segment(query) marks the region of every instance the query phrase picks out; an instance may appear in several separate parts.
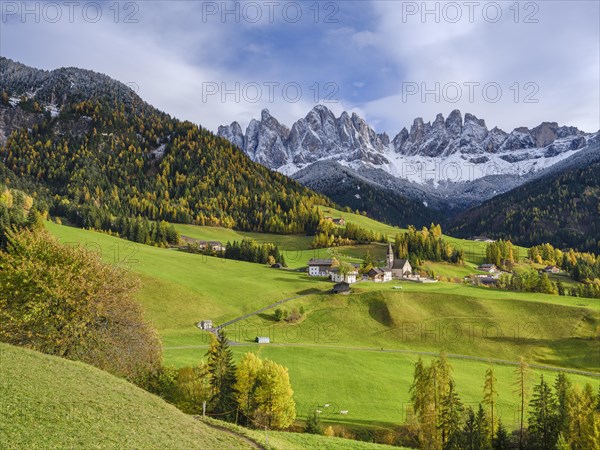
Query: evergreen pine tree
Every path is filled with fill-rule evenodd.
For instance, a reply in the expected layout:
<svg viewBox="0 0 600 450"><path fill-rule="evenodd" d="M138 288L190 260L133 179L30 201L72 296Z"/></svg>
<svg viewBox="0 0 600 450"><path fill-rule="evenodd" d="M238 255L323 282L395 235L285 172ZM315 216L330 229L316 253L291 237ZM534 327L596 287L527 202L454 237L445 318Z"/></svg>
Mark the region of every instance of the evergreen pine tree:
<svg viewBox="0 0 600 450"><path fill-rule="evenodd" d="M528 428L534 448L542 450L551 450L555 448L557 442L559 431L558 433L557 407L556 400L549 386L545 381L542 374L539 385L534 386L532 399L530 403L530 413L528 421L529 426Z"/></svg>
<svg viewBox="0 0 600 450"><path fill-rule="evenodd" d="M493 440L493 450L508 450L511 448L509 435L506 429L500 421L499 421L497 430L495 438Z"/></svg>
<svg viewBox="0 0 600 450"><path fill-rule="evenodd" d="M212 389L211 410L218 418L231 421L236 416L236 403L234 387L236 380L236 368L233 361L233 355L231 350L228 345L228 340L225 332L222 328L218 333L216 337L213 334L207 354L208 360L208 369L210 376L210 384Z"/></svg>

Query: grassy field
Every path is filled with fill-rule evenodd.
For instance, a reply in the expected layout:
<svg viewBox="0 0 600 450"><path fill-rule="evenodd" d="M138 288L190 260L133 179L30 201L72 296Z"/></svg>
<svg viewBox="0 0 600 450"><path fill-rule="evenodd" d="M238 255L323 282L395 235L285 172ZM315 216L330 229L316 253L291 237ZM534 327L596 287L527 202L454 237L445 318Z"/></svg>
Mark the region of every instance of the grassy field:
<svg viewBox="0 0 600 450"><path fill-rule="evenodd" d="M327 423L363 426L391 427L404 422L410 402L409 391L415 363L420 355L415 354L363 349L347 349L321 345L288 345L259 345L246 344L232 347L236 358L240 358L248 351L257 352L261 357L271 359L288 367L299 417L304 418L317 407L323 411L322 418ZM481 401L484 376L489 363L483 361L461 360L450 358L457 389L463 402L468 405L476 406ZM514 365L493 364L498 383L499 398L498 411L507 427L515 428L515 411L518 401L513 385L515 381ZM205 349L179 349L176 361L183 365L194 365L203 355ZM542 372L547 380L554 380L557 371L533 369L529 371L529 387L538 381ZM599 378L568 374L569 379L578 384L590 383L596 391L599 385ZM432 356L424 355L423 359L428 362ZM347 416L339 413L343 410L348 410Z"/></svg>
<svg viewBox="0 0 600 450"><path fill-rule="evenodd" d="M234 424L218 421L208 418L205 421L210 424L227 428L237 433L248 437L266 447L275 448L280 450L312 449L316 448L324 450L382 450L386 449L409 450L404 447L392 446L357 441L333 437L329 437L311 434L270 431L267 433L261 430L248 429Z"/></svg>
<svg viewBox="0 0 600 450"><path fill-rule="evenodd" d="M304 319L296 325L273 321L272 316L264 313L228 327L232 340L250 342L258 335L270 336L274 343L315 344L345 347L424 351L436 353L443 350L449 353L516 361L522 355L531 363L600 372L597 356L600 352L600 343L597 338L600 322L599 311L585 307L566 306L554 303L545 303L543 309L538 302L507 298L482 300L474 296L479 291L466 288L453 294L420 291L373 291L345 296L319 295L296 300L295 305L302 305L306 311Z"/></svg>
<svg viewBox="0 0 600 450"><path fill-rule="evenodd" d="M184 414L161 399L123 380L91 366L0 343L0 399L2 410L0 417L0 434L3 448L45 449L50 448L141 448L150 449L173 448L253 448L240 438L208 426Z"/></svg>
<svg viewBox="0 0 600 450"><path fill-rule="evenodd" d="M600 371L597 355L600 350L598 338L599 300L509 292L451 283L422 284L393 282L384 284L361 283L353 287L355 294L337 297L323 294L332 284L295 271L277 270L256 264L228 261L135 244L102 234L48 223L48 228L64 242L79 242L101 252L105 260L127 266L143 280L143 287L138 296L163 339L165 364L173 366L196 365L204 355L208 336L193 325L198 321L209 318L221 323L285 298L308 294L287 304L286 308L303 305L306 311L304 319L297 326L274 323L270 311L235 324L229 328L231 338L243 344L234 346L236 357L252 349L289 367L301 418L315 402L335 404L351 412L346 416L333 416L328 420L356 425L381 424L388 425L401 423L417 351L437 353L443 349L450 353L516 361L521 354L527 356L528 362L566 368ZM451 358L461 395L466 402L479 401L487 362ZM511 387L513 366L498 364L498 379L504 378L500 394L508 410L515 400ZM273 332L274 344L260 347L250 342L255 336ZM597 377L571 375L574 381L598 383ZM365 249L349 248L358 253L343 253L347 257L359 257ZM460 267L448 266L460 276ZM214 236L197 238L222 240ZM343 248L328 253L347 252Z"/></svg>
<svg viewBox="0 0 600 450"><path fill-rule="evenodd" d="M140 276L143 284L138 296L145 308L148 317L160 331L166 346L191 345L199 343L200 334L194 325L201 320L211 319L217 324L286 298L332 288L330 283L309 278L303 273L285 270L276 270L262 265L189 254L172 249L166 249L136 244L100 233L48 223L47 227L61 242L73 245L77 243L100 253L105 261L122 265Z"/></svg>

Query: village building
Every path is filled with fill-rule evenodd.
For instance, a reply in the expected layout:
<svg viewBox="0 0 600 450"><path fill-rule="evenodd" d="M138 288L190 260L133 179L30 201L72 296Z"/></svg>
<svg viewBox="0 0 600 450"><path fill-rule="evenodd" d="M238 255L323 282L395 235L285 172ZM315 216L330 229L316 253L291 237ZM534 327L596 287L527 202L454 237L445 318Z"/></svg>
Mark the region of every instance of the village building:
<svg viewBox="0 0 600 450"><path fill-rule="evenodd" d="M470 240L482 242L491 243L496 242L495 240L490 238L486 236L474 236L470 238Z"/></svg>
<svg viewBox="0 0 600 450"><path fill-rule="evenodd" d="M494 273L498 271L498 270L495 264L482 264L477 268L478 270L490 273Z"/></svg>
<svg viewBox="0 0 600 450"><path fill-rule="evenodd" d="M225 250L226 248L221 242L217 241L211 241L209 242L208 243L208 247L209 247L211 251L218 252L226 251Z"/></svg>
<svg viewBox="0 0 600 450"><path fill-rule="evenodd" d="M345 282L349 284L352 284L357 282L358 271L354 269L344 275L340 272L339 268L333 268L329 270L330 276L332 281L336 283Z"/></svg>
<svg viewBox="0 0 600 450"><path fill-rule="evenodd" d="M560 272L560 270L557 266L549 265L544 268L544 272L556 274Z"/></svg>
<svg viewBox="0 0 600 450"><path fill-rule="evenodd" d="M398 279L411 277L412 273L412 267L408 259L394 259L393 251L391 243L388 243L387 258L387 269L390 269L392 273L392 277Z"/></svg>
<svg viewBox="0 0 600 450"><path fill-rule="evenodd" d="M386 267L387 268L373 268L367 273L368 279L374 282L387 282L392 280L392 270Z"/></svg>
<svg viewBox="0 0 600 450"><path fill-rule="evenodd" d="M209 330L213 328L212 320L202 320L204 321L200 321L197 325L201 330Z"/></svg>
<svg viewBox="0 0 600 450"><path fill-rule="evenodd" d="M312 258L308 263L308 276L317 276L324 277L329 276L330 271L332 267L333 260L331 259Z"/></svg>
<svg viewBox="0 0 600 450"><path fill-rule="evenodd" d="M328 221L330 221L336 225L343 226L347 225L346 224L346 222L344 218L338 218L328 217L323 218Z"/></svg>
<svg viewBox="0 0 600 450"><path fill-rule="evenodd" d="M350 284L345 282L342 282L335 284L332 290L332 293L337 294L343 293L342 294L351 292L350 291Z"/></svg>

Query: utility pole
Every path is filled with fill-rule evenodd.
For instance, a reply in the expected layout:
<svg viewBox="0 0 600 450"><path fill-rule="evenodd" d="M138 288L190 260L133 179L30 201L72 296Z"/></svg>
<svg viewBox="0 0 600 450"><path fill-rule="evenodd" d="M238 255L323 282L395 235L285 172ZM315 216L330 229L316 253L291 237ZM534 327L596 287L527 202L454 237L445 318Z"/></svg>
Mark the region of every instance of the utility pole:
<svg viewBox="0 0 600 450"><path fill-rule="evenodd" d="M203 411L202 415L204 419L206 416L206 401L203 401Z"/></svg>

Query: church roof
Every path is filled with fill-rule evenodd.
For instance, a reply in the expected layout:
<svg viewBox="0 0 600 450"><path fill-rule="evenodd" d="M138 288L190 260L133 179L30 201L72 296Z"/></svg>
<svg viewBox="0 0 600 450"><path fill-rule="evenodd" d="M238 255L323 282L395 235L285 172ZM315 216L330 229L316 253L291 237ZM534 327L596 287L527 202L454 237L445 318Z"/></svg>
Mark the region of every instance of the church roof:
<svg viewBox="0 0 600 450"><path fill-rule="evenodd" d="M408 261L407 259L395 259L392 267L394 269L400 269L404 268L404 267Z"/></svg>

